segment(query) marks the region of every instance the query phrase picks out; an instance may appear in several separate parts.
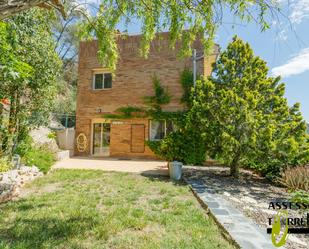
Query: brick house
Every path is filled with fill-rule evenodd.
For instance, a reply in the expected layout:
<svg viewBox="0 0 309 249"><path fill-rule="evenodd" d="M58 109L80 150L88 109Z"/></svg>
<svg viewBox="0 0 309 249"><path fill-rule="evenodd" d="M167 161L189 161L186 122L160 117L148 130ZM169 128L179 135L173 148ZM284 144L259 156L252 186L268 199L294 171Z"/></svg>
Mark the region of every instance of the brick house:
<svg viewBox="0 0 309 249"><path fill-rule="evenodd" d="M179 45L176 45L175 50L171 50L168 45L168 33L161 33L161 39L156 39L152 42L149 57L145 59L139 56L140 35L133 35L125 39L118 39L119 59L114 76L110 70L102 67L98 60L97 55L98 46L97 41L84 41L80 43L79 57L77 103L76 116L76 137L78 142L82 135L82 148L75 146L75 155L147 158L155 157L153 153L145 144L145 140L159 139L165 136L170 127L164 120L160 121L139 118L120 120L112 120L104 118L104 114L114 113L117 108L129 105L144 106L143 97L154 95L152 80L153 75L156 74L164 87L166 86L173 99L161 109L171 111L181 110L185 107L180 102L183 92L180 82L180 75L184 68L192 68L191 58L183 59L178 58ZM218 52L218 46L215 46L215 53L198 62L197 67L199 73L206 75L211 74L211 65L216 59ZM198 54L202 53L203 47L197 40L194 44Z"/></svg>

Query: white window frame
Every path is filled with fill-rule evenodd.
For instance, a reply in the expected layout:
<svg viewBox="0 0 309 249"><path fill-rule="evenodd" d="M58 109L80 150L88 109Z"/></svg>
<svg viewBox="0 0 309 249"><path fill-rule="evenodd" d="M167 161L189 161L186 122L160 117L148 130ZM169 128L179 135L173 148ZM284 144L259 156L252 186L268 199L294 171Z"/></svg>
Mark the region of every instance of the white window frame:
<svg viewBox="0 0 309 249"><path fill-rule="evenodd" d="M92 90L108 90L112 89L113 85L113 80L112 78L112 83L110 88L105 88L105 74L111 74L111 72L105 71L94 71L92 75ZM103 75L103 88L95 88L95 79L96 75L98 75L101 74Z"/></svg>
<svg viewBox="0 0 309 249"><path fill-rule="evenodd" d="M167 133L167 120L163 119L159 120L155 120L151 119L149 121L149 141L159 141L162 139L154 139L150 138L153 136L151 136L152 126L152 121L164 121L164 138L166 137Z"/></svg>

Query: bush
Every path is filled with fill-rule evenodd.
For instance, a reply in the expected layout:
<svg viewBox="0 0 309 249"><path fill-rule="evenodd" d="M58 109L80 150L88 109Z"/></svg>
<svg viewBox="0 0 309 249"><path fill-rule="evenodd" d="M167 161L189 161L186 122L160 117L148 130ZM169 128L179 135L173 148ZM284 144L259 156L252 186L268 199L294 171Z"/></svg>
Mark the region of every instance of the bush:
<svg viewBox="0 0 309 249"><path fill-rule="evenodd" d="M30 166L34 165L40 169L43 173L47 173L56 160L55 157L55 155L46 148L44 147L34 147L26 153L22 159L22 160L26 165Z"/></svg>
<svg viewBox="0 0 309 249"><path fill-rule="evenodd" d="M27 154L30 150L32 150L33 145L33 141L32 137L31 137L28 135L26 135L23 139L18 145L14 152L16 154L20 155L22 157Z"/></svg>
<svg viewBox="0 0 309 249"><path fill-rule="evenodd" d="M179 130L170 134L160 141L148 141L147 144L153 152L161 158L167 161L179 161L185 164L190 165L201 165L205 162L206 158L206 151L202 143L200 138L194 136L193 132L188 131L184 132Z"/></svg>
<svg viewBox="0 0 309 249"><path fill-rule="evenodd" d="M300 190L309 191L309 166L298 166L293 168L289 168L286 170L284 172L279 180L282 184L292 191Z"/></svg>
<svg viewBox="0 0 309 249"><path fill-rule="evenodd" d="M296 203L300 203L304 204L309 205L309 193L305 191L301 190L299 191L293 192L291 195L291 201Z"/></svg>
<svg viewBox="0 0 309 249"><path fill-rule="evenodd" d="M1 158L0 159L0 173L3 172L5 172L11 169L12 168L12 164L11 163L7 158L3 157Z"/></svg>
<svg viewBox="0 0 309 249"><path fill-rule="evenodd" d="M43 173L47 173L56 160L54 153L50 152L47 147L43 146L38 146L34 145L33 140L30 136L27 136L18 146L15 152L16 153L20 155L23 163L28 166L32 166L33 165L39 168Z"/></svg>

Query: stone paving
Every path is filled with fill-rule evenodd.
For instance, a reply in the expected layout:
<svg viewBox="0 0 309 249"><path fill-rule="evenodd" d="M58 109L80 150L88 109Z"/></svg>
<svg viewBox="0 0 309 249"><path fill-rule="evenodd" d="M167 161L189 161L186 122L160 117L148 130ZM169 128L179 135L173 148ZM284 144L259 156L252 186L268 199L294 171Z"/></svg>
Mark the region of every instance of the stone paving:
<svg viewBox="0 0 309 249"><path fill-rule="evenodd" d="M270 237L266 232L256 225L253 221L246 217L218 194L211 187L204 184L202 180L194 179L189 179L188 177L184 177L185 181L190 185L193 191L199 200L207 207L210 212L221 226L226 230L232 238L241 248L248 249L264 249L277 248L272 245ZM280 247L281 249L284 247Z"/></svg>

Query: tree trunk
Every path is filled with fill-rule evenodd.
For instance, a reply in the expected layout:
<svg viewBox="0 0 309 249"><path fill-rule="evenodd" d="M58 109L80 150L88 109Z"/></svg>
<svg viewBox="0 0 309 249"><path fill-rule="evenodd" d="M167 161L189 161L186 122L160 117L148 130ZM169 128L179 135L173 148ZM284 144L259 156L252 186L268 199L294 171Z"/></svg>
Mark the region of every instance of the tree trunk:
<svg viewBox="0 0 309 249"><path fill-rule="evenodd" d="M4 19L9 17L22 11L25 10L29 9L33 7L38 6L45 8L55 8L59 11L60 11L63 17L65 18L66 14L65 15L64 7L61 0L8 0L6 1L1 1L0 6L0 19Z"/></svg>
<svg viewBox="0 0 309 249"><path fill-rule="evenodd" d="M239 175L239 167L240 153L237 153L233 159L232 163L230 165L230 175L237 178Z"/></svg>
<svg viewBox="0 0 309 249"><path fill-rule="evenodd" d="M236 178L240 177L239 176L239 167L238 163L234 164L231 164L230 167L230 175Z"/></svg>

